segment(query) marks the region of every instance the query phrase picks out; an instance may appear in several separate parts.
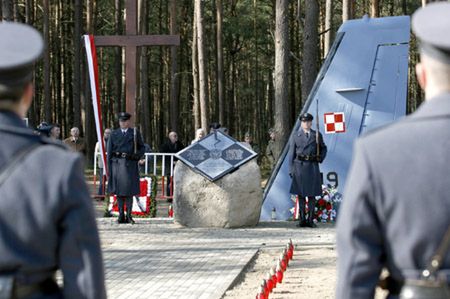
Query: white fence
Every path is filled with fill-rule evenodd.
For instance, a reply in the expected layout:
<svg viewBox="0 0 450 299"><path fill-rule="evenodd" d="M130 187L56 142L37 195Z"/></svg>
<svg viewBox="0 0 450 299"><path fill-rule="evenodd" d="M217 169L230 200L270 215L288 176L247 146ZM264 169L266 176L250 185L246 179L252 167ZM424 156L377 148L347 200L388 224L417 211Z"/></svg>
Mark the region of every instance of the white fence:
<svg viewBox="0 0 450 299"><path fill-rule="evenodd" d="M157 177L161 177L161 187L157 190L160 195L157 194L157 198L165 198L169 199L173 197L173 185L172 185L174 166L174 158L175 154L170 153L145 153L144 174L147 175L151 174ZM94 189L97 190L97 183L98 161L101 155L94 155ZM168 176L169 190L170 191L166 190L167 183L164 179Z"/></svg>

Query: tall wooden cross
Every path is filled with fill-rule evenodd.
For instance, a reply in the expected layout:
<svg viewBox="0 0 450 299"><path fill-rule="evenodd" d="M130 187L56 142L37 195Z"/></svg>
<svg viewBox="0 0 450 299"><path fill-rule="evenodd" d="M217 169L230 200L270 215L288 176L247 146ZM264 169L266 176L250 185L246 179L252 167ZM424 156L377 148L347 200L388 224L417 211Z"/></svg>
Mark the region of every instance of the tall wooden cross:
<svg viewBox="0 0 450 299"><path fill-rule="evenodd" d="M126 0L125 9L126 7L126 35L102 36L95 36L94 38L96 46L118 46L125 47L125 75L126 111L135 116L136 96L137 87L136 83L137 59L137 47L142 46L164 46L178 46L180 43L180 35L137 35L137 0ZM134 117L132 121L133 121L137 118Z"/></svg>

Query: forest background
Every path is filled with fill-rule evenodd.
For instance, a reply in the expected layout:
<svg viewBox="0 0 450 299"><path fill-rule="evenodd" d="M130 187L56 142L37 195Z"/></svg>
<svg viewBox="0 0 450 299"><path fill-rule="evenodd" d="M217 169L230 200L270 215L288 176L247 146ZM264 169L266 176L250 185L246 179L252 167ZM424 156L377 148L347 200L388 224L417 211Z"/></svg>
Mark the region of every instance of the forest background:
<svg viewBox="0 0 450 299"><path fill-rule="evenodd" d="M158 46L140 47L138 51L137 72L136 124L140 129L146 142L156 151L171 130L177 131L183 143L188 144L194 137L195 130L215 120L228 128L232 136L241 141L245 132L250 132L263 151L269 138L268 129L272 127L277 130L277 147L283 146L314 82L319 69L333 41L335 33L343 21L368 15L374 17L410 15L419 7L426 4L425 0L191 0L137 0L139 34L180 34L180 46ZM43 59L36 64L35 98L28 116L30 125L34 127L43 121L57 123L61 126L63 137L68 137L70 127L78 126L86 139L88 159L92 159L96 138L85 56L81 38L82 34L107 35L125 35L125 0L0 0L0 20L11 20L31 24L43 33L47 48ZM117 127L117 112L125 110L125 86L124 47L98 47L97 52L99 62L102 114L104 127ZM423 100L423 95L417 83L413 67L419 58L415 38L411 36L407 112L413 112Z"/></svg>

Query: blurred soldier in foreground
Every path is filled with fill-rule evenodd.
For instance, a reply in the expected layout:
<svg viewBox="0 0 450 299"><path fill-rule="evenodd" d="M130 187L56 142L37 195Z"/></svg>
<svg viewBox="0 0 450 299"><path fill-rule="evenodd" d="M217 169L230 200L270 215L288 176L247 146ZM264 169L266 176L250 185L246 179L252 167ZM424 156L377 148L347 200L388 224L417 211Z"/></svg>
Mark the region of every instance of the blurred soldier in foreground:
<svg viewBox="0 0 450 299"><path fill-rule="evenodd" d="M132 212L133 196L140 194L139 171L138 162L145 153L144 144L140 132L135 128L130 128L130 122L131 114L122 111L119 115L119 123L120 127L112 132L109 138L107 146L107 155L109 174L108 189L111 194L117 195L119 212L118 223L130 223L134 224L131 214ZM126 218L124 212L124 204L126 201Z"/></svg>
<svg viewBox="0 0 450 299"><path fill-rule="evenodd" d="M41 56L44 44L41 35L33 28L24 24L1 22L0 27L0 138L0 199L2 208L0 210L0 298L105 298L104 274L98 234L91 200L84 179L82 158L51 139L36 135L33 131L25 127L22 119L26 114L32 102L33 91L32 76L34 63ZM55 282L55 272L59 268L63 272L63 285L61 289Z"/></svg>
<svg viewBox="0 0 450 299"><path fill-rule="evenodd" d="M428 5L414 14L412 22L413 31L420 41L421 61L415 68L420 86L424 89L426 100L417 111L400 121L368 134L356 142L353 160L343 199L337 227L338 269L337 299L360 299L373 298L382 268L386 268L391 276L383 282L389 291L389 298L450 298L448 287L450 275L450 255L447 250L441 252L442 264L431 262L433 256L437 253L450 224L450 212L449 188L450 168L447 163L450 159L450 37L448 33L450 26L450 4L441 2ZM420 289L430 291L429 282L441 284L426 295L419 296ZM417 283L414 292L410 286L420 280L421 288ZM436 297L436 292L444 292L446 287L448 292Z"/></svg>
<svg viewBox="0 0 450 299"><path fill-rule="evenodd" d="M292 155L290 158L290 168L289 172L292 179L292 183L290 193L298 195L299 199L299 227L316 227L313 221L316 197L322 195L322 184L319 163L322 163L326 156L327 152L327 148L323 141L322 135L318 132L312 130L312 123L313 117L310 113L305 113L300 116L301 123L301 127L292 140L290 146L290 152ZM306 196L308 199L308 216L305 210Z"/></svg>

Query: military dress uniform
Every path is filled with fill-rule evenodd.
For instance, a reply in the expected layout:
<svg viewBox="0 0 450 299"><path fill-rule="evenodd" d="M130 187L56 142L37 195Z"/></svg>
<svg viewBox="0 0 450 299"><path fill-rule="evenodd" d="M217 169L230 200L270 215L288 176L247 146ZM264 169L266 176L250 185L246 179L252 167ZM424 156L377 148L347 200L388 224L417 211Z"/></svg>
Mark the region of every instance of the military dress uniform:
<svg viewBox="0 0 450 299"><path fill-rule="evenodd" d="M83 158L78 154L70 151L58 141L39 136L25 126L21 117L12 110L0 109L0 205L0 297L5 298L33 299L42 298L106 298L101 250L92 203L84 177ZM20 89L31 83L32 66L41 54L43 49L42 36L33 28L24 24L1 22L0 28L0 105L12 101L21 102ZM63 273L63 286L59 287L54 280L55 272L59 268Z"/></svg>
<svg viewBox="0 0 450 299"><path fill-rule="evenodd" d="M118 223L134 223L131 216L132 210L133 196L139 195L140 191L140 179L138 162L145 152L144 144L140 132L135 128L128 128L125 133L121 128L113 130L107 144L107 156L109 171L108 191L112 194L117 195L118 201L119 214ZM124 112L119 114L119 120L127 120L132 116L128 113ZM124 214L124 204L126 201L126 218ZM135 137L136 139L136 150L135 147Z"/></svg>
<svg viewBox="0 0 450 299"><path fill-rule="evenodd" d="M319 156L317 150L316 136L317 132L311 129L307 134L301 127L290 142L290 168L289 172L292 178L292 183L290 193L295 194L299 196L299 208L300 219L299 226L307 226L314 227L313 219L315 204L315 197L322 195L322 180L319 165L325 158L327 153L327 148L319 131ZM312 114L306 113L301 116L301 121L312 121ZM305 198L308 197L308 220L306 220L305 205Z"/></svg>
<svg viewBox="0 0 450 299"><path fill-rule="evenodd" d="M356 141L353 160L344 194L337 225L338 270L337 299L360 299L373 298L376 286L383 267L388 270L390 278L388 298L397 298L405 280L419 278L439 246L450 224L450 202L449 198L450 158L450 92L445 92L425 101L414 113L395 123L369 133ZM447 43L443 48L447 53L438 53L446 58L442 61L439 56L421 49L427 55L450 65L450 40L448 36L450 25L450 4L444 3L427 5L413 16L413 29L423 44L430 38L437 38L436 42L430 42L429 46L438 46ZM444 255L442 267L437 275L449 284L450 278L450 255L448 251ZM436 26L431 32L420 26ZM445 78L450 85L450 77ZM437 47L434 51L440 51Z"/></svg>

